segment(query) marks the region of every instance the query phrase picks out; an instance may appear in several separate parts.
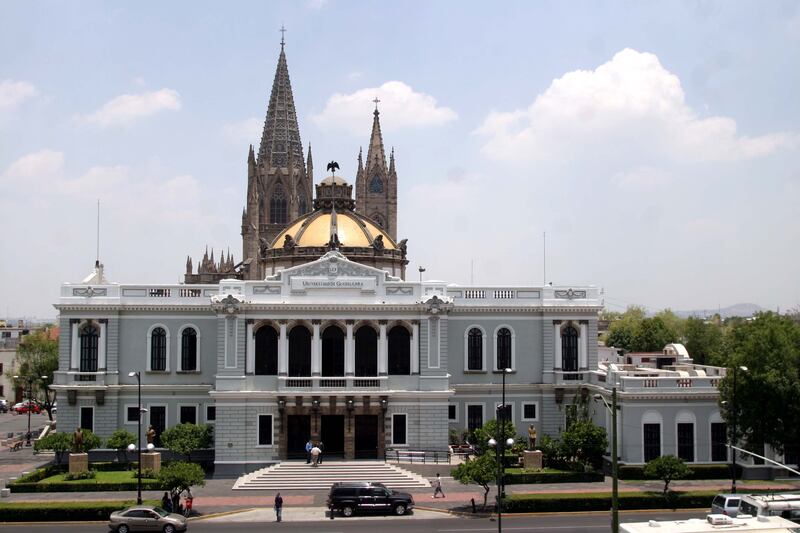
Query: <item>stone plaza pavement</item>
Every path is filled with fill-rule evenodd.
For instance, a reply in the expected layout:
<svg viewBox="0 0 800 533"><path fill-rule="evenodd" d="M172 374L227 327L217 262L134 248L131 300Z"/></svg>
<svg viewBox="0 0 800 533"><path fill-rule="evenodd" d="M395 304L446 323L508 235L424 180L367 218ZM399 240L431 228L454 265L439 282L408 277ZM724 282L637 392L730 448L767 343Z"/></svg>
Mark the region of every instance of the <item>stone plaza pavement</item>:
<svg viewBox="0 0 800 533"><path fill-rule="evenodd" d="M194 488L194 508L201 517L226 512L225 521L274 522L273 502L277 490L232 490L234 479L211 479L202 487ZM414 496L416 510L412 515L418 518L447 517L446 511L471 511L471 500L475 500L478 512L482 512L483 490L475 485L464 485L447 476L442 476L442 486L446 497L433 499L433 489L417 489L408 491ZM329 519L325 506L327 491L281 490L284 501L284 520L289 521ZM136 491L118 492L88 492L12 494L1 502L106 501L136 500ZM606 478L605 482L525 485L508 485L505 491L510 494L531 493L565 493L610 492L612 479ZM4 479L31 470L50 461L53 456L34 454L30 448L15 452L0 449L0 473ZM739 481L739 492L768 489L779 491L800 490L800 480L778 480L774 481ZM729 492L730 480L697 480L692 481L673 481L670 486L672 490L710 490ZM620 481L620 491L650 490L659 491L664 487L661 481ZM159 491L144 491L144 499L159 499L163 493ZM448 474L447 466L430 467L425 473L429 478L434 469ZM490 507L495 494L493 489L488 498Z"/></svg>

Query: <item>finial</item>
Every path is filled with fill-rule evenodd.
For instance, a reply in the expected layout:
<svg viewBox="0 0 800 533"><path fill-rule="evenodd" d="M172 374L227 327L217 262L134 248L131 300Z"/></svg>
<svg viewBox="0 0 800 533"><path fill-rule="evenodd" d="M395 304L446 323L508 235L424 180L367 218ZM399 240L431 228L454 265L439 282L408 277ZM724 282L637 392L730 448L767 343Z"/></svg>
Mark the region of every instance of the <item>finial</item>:
<svg viewBox="0 0 800 533"><path fill-rule="evenodd" d="M340 168L339 167L338 163L336 161L332 161L328 163L327 168L326 170L330 170L333 176L334 174L335 176L335 171Z"/></svg>
<svg viewBox="0 0 800 533"><path fill-rule="evenodd" d="M380 101L377 95L373 101L375 104L375 112L376 114L379 113L378 108L378 104Z"/></svg>
<svg viewBox="0 0 800 533"><path fill-rule="evenodd" d="M285 44L285 38L284 40L286 30L283 24L282 25L280 31L282 35L281 40L281 47L283 48Z"/></svg>

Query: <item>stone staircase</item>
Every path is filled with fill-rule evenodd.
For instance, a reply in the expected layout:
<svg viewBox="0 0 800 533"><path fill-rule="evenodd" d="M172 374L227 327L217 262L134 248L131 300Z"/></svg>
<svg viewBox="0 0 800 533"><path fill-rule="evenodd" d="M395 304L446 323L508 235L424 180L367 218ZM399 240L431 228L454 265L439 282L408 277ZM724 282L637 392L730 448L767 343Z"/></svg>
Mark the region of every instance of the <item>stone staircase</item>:
<svg viewBox="0 0 800 533"><path fill-rule="evenodd" d="M313 468L304 461L286 461L246 474L235 481L233 490L257 490L261 489L272 490L328 490L334 482L359 481L380 482L392 489L404 489L430 487L429 481L418 475L382 461L330 461Z"/></svg>

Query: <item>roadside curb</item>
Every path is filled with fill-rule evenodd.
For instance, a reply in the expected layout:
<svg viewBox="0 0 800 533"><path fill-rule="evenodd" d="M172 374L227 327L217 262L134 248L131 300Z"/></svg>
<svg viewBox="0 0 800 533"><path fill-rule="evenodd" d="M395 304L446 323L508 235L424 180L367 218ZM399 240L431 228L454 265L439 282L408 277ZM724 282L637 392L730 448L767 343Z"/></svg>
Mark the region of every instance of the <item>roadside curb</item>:
<svg viewBox="0 0 800 533"><path fill-rule="evenodd" d="M193 517L188 518L187 521L201 521L205 519L215 518L233 515L236 514L253 511L260 509L255 507L248 508L236 509L235 510L212 513L205 515Z"/></svg>

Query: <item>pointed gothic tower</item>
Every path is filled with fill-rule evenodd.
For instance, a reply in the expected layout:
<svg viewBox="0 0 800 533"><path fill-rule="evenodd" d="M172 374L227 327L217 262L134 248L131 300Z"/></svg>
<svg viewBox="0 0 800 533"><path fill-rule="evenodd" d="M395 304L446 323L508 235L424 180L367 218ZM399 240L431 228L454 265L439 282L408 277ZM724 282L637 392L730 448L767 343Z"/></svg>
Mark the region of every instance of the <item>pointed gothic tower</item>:
<svg viewBox="0 0 800 533"><path fill-rule="evenodd" d="M246 279L262 279L264 272L259 260L263 248L270 245L281 230L292 220L310 211L312 196L312 178L307 173L284 48L285 44L283 38L257 158L251 147L248 157L248 189L246 205L242 218L243 260L248 267Z"/></svg>
<svg viewBox="0 0 800 533"><path fill-rule="evenodd" d="M375 221L395 240L397 239L397 178L394 162L394 152L391 153L390 165L387 167L384 148L376 99L372 131L365 163L360 152L358 158L358 169L356 179L356 210Z"/></svg>

